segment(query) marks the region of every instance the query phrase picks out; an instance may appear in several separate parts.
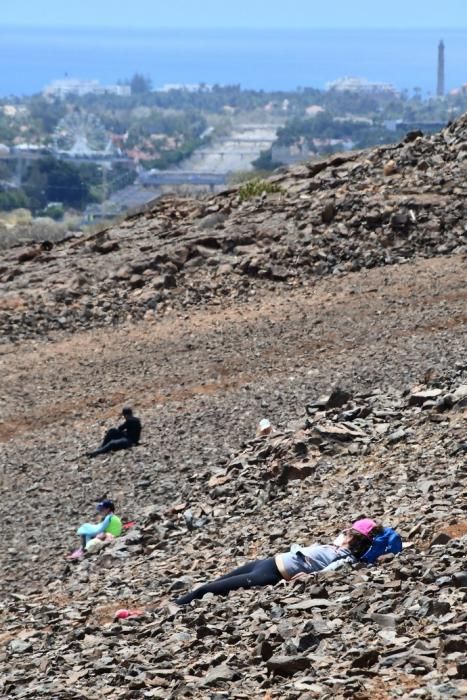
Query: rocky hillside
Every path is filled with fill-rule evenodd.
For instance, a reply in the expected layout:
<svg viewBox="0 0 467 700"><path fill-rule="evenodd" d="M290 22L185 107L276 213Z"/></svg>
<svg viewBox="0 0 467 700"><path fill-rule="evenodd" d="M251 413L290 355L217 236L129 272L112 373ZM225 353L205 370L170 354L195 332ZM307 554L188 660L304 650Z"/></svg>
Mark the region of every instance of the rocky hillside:
<svg viewBox="0 0 467 700"><path fill-rule="evenodd" d="M467 121L466 117L432 138L412 135L401 145L343 156L277 173L264 196L249 198L241 187L201 201L167 199L95 237L12 249L0 257L1 292L0 401L1 567L0 696L13 698L213 700L253 698L261 700L463 698L467 693L467 525L465 484L467 457L467 320L465 187ZM330 541L342 527L365 514L398 528L406 544L404 551L371 567L344 568L300 583L232 593L228 598L207 597L180 610L170 603L175 595L249 560L287 550L292 542ZM112 496L124 521L134 523L124 538L78 563L67 560L66 553L77 545L75 527L93 516L94 502ZM143 421L143 441L137 448L93 460L84 457L107 427L114 425L123 404L132 404ZM275 428L269 436L255 436L258 421L267 416ZM114 616L120 608L137 608L139 616L121 621Z"/></svg>
<svg viewBox="0 0 467 700"><path fill-rule="evenodd" d="M48 243L14 248L0 255L0 326L2 339L17 339L40 335L55 329L75 330L115 324L125 319L152 318L171 308L188 308L222 298L236 302L279 283L287 288L312 283L318 277L406 261L416 256L444 255L465 249L467 238L465 219L467 195L467 115L438 134L427 137L413 132L399 145L339 156L286 170L272 177L269 186L277 191L254 198L247 187L238 187L203 201L162 198L153 208L95 236L56 244Z"/></svg>
<svg viewBox="0 0 467 700"><path fill-rule="evenodd" d="M467 690L466 593L467 522L465 510L467 374L459 369L447 380L432 374L410 392L387 394L378 389L355 395L337 388L329 395L311 401L302 419L253 440L230 461L195 470L180 482L178 499L163 506L149 505L138 512L136 525L120 540L78 564L56 563L47 546L44 551L53 575L36 581L34 594L22 592L7 595L3 613L2 689L5 697L116 698L390 698L394 697L463 698ZM233 593L226 599L208 596L183 610L169 603L177 592L229 570L240 558L254 558L283 550L286 543L314 539L328 541L351 519L374 513L381 514L402 533L406 545L403 553L371 567L348 568L317 575L306 582ZM113 619L118 608L138 608L140 616L125 621ZM143 447L142 462L152 458ZM111 457L122 467L123 455ZM14 569L3 572L11 581Z"/></svg>

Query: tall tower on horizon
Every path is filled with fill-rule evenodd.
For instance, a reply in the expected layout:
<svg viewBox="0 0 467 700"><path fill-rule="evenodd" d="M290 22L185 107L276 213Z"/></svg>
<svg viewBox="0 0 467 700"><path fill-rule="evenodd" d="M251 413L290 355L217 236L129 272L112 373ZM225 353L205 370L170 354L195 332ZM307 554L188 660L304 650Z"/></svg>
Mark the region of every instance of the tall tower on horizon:
<svg viewBox="0 0 467 700"><path fill-rule="evenodd" d="M441 40L438 47L438 60L437 83L437 96L442 97L445 93L445 47L444 42L445 41Z"/></svg>

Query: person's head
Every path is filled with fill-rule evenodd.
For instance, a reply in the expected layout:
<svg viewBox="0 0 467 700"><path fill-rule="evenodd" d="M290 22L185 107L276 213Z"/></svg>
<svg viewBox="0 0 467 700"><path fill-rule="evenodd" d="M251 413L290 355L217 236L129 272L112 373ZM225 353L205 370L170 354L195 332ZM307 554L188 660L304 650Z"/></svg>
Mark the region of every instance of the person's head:
<svg viewBox="0 0 467 700"><path fill-rule="evenodd" d="M102 501L97 504L96 509L99 513L100 514L105 516L111 513L114 513L115 509L114 503L110 500L107 500L107 499Z"/></svg>
<svg viewBox="0 0 467 700"><path fill-rule="evenodd" d="M348 548L356 558L361 557L370 547L375 536L381 532L383 527L370 518L365 518L354 522L351 527L343 531L340 537L339 545Z"/></svg>
<svg viewBox="0 0 467 700"><path fill-rule="evenodd" d="M383 533L384 527L382 524L378 523L373 520L368 518L364 518L356 521L352 524L351 529L355 532L367 538L370 547L375 538L379 535Z"/></svg>
<svg viewBox="0 0 467 700"><path fill-rule="evenodd" d="M346 545L353 555L354 557L359 558L368 550L372 542L372 538L369 537L351 528L351 529L347 531L347 541Z"/></svg>
<svg viewBox="0 0 467 700"><path fill-rule="evenodd" d="M122 410L122 415L126 418L127 418L131 417L133 413L132 408L128 407L124 407Z"/></svg>

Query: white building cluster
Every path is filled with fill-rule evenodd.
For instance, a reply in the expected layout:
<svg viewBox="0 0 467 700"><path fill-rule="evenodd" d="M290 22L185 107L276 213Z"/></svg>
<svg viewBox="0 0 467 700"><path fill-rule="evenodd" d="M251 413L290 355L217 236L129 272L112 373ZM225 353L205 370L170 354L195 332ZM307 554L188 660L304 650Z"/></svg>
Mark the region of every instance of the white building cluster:
<svg viewBox="0 0 467 700"><path fill-rule="evenodd" d="M70 95L84 96L90 94L99 95L112 94L120 96L129 96L131 93L131 87L128 85L102 85L96 80L87 80L68 78L56 80L45 87L42 93L45 97L50 97L63 99Z"/></svg>
<svg viewBox="0 0 467 700"><path fill-rule="evenodd" d="M363 78L353 77L343 77L326 84L326 90L335 90L340 92L349 91L347 92L370 94L398 94L395 88L392 84L383 82L373 82Z"/></svg>

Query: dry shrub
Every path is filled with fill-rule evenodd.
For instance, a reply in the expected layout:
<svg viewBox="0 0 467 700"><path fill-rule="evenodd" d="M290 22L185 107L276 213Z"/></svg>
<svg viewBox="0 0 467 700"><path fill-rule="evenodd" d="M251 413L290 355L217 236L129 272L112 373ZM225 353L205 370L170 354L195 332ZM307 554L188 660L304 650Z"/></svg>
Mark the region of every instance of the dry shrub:
<svg viewBox="0 0 467 700"><path fill-rule="evenodd" d="M33 219L28 210L16 210L4 216L0 220L0 249L6 249L10 247L24 243L48 241L57 242L61 240L69 234L77 230L78 224L76 217L73 217L68 220L61 222L57 222L49 217L41 217Z"/></svg>
<svg viewBox="0 0 467 700"><path fill-rule="evenodd" d="M33 220L30 230L32 240L37 241L45 241L43 240L56 241L62 239L66 234L67 230L67 226L60 222L55 222L51 217L40 217Z"/></svg>
<svg viewBox="0 0 467 700"><path fill-rule="evenodd" d="M27 209L22 208L20 209L16 209L10 212L6 218L8 223L12 225L26 225L31 223L33 218L31 212Z"/></svg>

